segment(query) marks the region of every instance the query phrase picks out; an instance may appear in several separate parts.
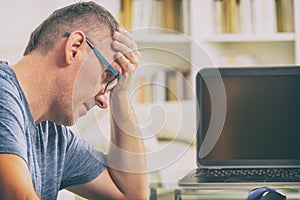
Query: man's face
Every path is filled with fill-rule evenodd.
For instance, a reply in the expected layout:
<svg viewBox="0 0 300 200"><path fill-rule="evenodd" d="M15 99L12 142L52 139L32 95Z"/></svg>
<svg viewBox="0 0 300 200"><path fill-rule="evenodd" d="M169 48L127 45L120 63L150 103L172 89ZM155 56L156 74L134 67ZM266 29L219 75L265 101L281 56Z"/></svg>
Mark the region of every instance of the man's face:
<svg viewBox="0 0 300 200"><path fill-rule="evenodd" d="M109 94L104 92L105 86L107 85L109 77L111 73L104 63L99 60L92 49L87 55L81 66L75 82L72 101L73 103L73 113L74 123L81 116L85 115L95 104L95 95L103 95L103 108L107 107L109 99ZM110 33L98 39L98 41L93 40L93 43L97 49L107 61L111 64L114 60L114 56L116 52L111 48L112 40Z"/></svg>

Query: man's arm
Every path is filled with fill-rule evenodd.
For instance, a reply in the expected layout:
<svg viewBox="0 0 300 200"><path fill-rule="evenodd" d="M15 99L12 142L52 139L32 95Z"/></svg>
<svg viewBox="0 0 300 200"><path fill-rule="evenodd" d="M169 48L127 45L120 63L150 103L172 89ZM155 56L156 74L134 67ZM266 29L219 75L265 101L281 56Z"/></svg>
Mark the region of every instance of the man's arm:
<svg viewBox="0 0 300 200"><path fill-rule="evenodd" d="M36 193L34 189L28 168L26 162L20 157L16 155L12 154L0 154L0 199L7 200L15 199L16 200L20 199L21 200L36 200L40 199Z"/></svg>
<svg viewBox="0 0 300 200"><path fill-rule="evenodd" d="M70 191L89 199L102 199L135 200L145 200L149 198L147 181L146 178L146 167L145 160L143 155L144 151L144 146L142 141L140 138L140 132L133 114L130 114L132 110L130 106L127 102L128 100L122 95L112 96L111 109L112 115L111 124L112 128L111 139L111 144L110 149L107 155L107 161L108 167L95 179L87 183L67 188ZM117 95L116 91L113 92Z"/></svg>
<svg viewBox="0 0 300 200"><path fill-rule="evenodd" d="M107 156L107 160L109 168L108 169L112 178L117 184L120 191L129 196L129 199L148 199L148 196L144 196L148 191L146 176L146 163L144 155L144 146L137 121L130 105L128 102L128 98L123 97L123 93L116 91L112 94L111 103L111 123L112 133L110 149Z"/></svg>
<svg viewBox="0 0 300 200"><path fill-rule="evenodd" d="M113 47L118 51L117 56L117 62L122 71L122 75L119 83L111 94L111 126L112 132L110 149L107 156L107 160L111 177L117 185L120 191L128 197L128 199L148 199L148 189L146 175L146 166L144 146L143 140L137 120L129 101L130 97L130 93L129 88L134 70L138 67L141 56L137 49L137 46L132 37L126 30L119 28L116 33L115 31Z"/></svg>

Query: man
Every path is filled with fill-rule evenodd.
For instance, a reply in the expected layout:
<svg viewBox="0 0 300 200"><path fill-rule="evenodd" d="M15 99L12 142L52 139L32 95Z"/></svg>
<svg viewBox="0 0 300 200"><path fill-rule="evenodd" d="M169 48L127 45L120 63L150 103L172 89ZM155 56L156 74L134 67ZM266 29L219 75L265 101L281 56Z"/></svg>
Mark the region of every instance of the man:
<svg viewBox="0 0 300 200"><path fill-rule="evenodd" d="M0 199L56 199L59 190L66 189L89 199L148 199L148 193L143 154L144 149L137 124L128 101L128 88L133 71L138 65L140 54L131 36L127 31L120 27L110 13L100 6L92 2L81 2L57 10L44 21L32 34L24 53L24 57L14 66L9 66L5 61L0 63ZM111 111L111 148L106 156L96 150L72 133L66 126L73 125L79 117L83 115L95 105L103 109L110 105Z"/></svg>

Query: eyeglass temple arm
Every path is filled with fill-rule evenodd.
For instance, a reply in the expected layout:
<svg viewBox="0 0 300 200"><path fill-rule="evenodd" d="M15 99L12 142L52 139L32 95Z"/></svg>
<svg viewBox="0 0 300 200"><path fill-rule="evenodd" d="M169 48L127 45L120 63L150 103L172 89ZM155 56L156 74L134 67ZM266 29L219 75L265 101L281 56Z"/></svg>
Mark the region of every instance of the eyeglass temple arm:
<svg viewBox="0 0 300 200"><path fill-rule="evenodd" d="M86 41L87 43L97 56L109 69L114 75L114 76L119 78L119 75L108 62L100 53L91 42L90 40L86 38ZM66 36L68 36L66 37L70 36L70 32L66 32L65 35Z"/></svg>

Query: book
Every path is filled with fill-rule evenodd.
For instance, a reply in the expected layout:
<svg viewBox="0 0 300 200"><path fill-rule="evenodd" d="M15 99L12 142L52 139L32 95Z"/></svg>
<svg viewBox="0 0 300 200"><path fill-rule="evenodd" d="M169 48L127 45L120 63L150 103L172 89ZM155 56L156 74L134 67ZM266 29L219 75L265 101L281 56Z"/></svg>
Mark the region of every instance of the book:
<svg viewBox="0 0 300 200"><path fill-rule="evenodd" d="M153 102L152 84L151 77L145 76L139 76L134 79L133 88L132 86L131 91L130 99L132 102L141 103Z"/></svg>
<svg viewBox="0 0 300 200"><path fill-rule="evenodd" d="M177 0L162 0L161 3L161 19L162 23L161 27L164 28L168 29L175 30L176 25L175 18L175 2L177 2Z"/></svg>
<svg viewBox="0 0 300 200"><path fill-rule="evenodd" d="M178 100L185 100L185 98L186 98L184 93L186 81L186 79L182 71L176 71L175 75L176 79L176 96Z"/></svg>
<svg viewBox="0 0 300 200"><path fill-rule="evenodd" d="M275 0L276 13L277 27L277 31L280 32L293 32L294 30L294 18L293 1L291 0Z"/></svg>
<svg viewBox="0 0 300 200"><path fill-rule="evenodd" d="M281 0L279 5L281 5L282 6L278 9L281 9L282 17L281 21L282 25L282 31L280 32L293 32L294 30L294 17L293 4L293 0Z"/></svg>
<svg viewBox="0 0 300 200"><path fill-rule="evenodd" d="M275 1L273 0L264 0L264 30L263 28L264 33L271 33L269 34L275 33L277 32L276 21L276 14Z"/></svg>
<svg viewBox="0 0 300 200"><path fill-rule="evenodd" d="M224 0L214 0L214 13L215 29L215 33L218 34L226 33L225 26L225 21L224 4Z"/></svg>
<svg viewBox="0 0 300 200"><path fill-rule="evenodd" d="M160 69L150 74L146 74L140 75L134 78L134 82L131 88L131 98L130 96L132 102L141 103L162 103L167 101L186 100L191 99L193 90L190 83L191 77L191 70L182 70L175 68L177 69L170 69L168 70L164 69Z"/></svg>
<svg viewBox="0 0 300 200"><path fill-rule="evenodd" d="M182 23L182 30L179 31L186 34L190 34L190 22L191 18L190 13L191 13L190 8L190 0L182 0L181 12L182 14L181 13Z"/></svg>
<svg viewBox="0 0 300 200"><path fill-rule="evenodd" d="M237 10L238 14L240 31L240 33L245 34L249 34L253 33L252 15L251 8L251 0L240 0L240 1L237 7L238 11Z"/></svg>
<svg viewBox="0 0 300 200"><path fill-rule="evenodd" d="M252 0L251 3L252 3L253 23L253 31L255 34L259 34L263 33L264 25L263 13L264 11L264 5L263 1L259 0Z"/></svg>
<svg viewBox="0 0 300 200"><path fill-rule="evenodd" d="M143 12L142 5L142 1L140 0L132 0L132 6L131 4L132 8L131 21L131 29L137 29L142 27Z"/></svg>
<svg viewBox="0 0 300 200"><path fill-rule="evenodd" d="M256 34L264 34L268 33L271 34L276 32L276 8L275 1L273 0L252 0L251 3L252 3L253 15L253 32Z"/></svg>
<svg viewBox="0 0 300 200"><path fill-rule="evenodd" d="M176 72L172 70L173 71L167 71L166 74L166 101L173 101L177 100L177 91L176 76Z"/></svg>
<svg viewBox="0 0 300 200"><path fill-rule="evenodd" d="M121 0L120 3L120 9L119 14L120 22L126 29L130 30L131 28L131 23L132 17L131 19L132 9L132 0Z"/></svg>
<svg viewBox="0 0 300 200"><path fill-rule="evenodd" d="M236 0L225 0L225 5L224 3L226 16L225 18L226 20L226 33L238 33L238 26L237 9L237 5Z"/></svg>
<svg viewBox="0 0 300 200"><path fill-rule="evenodd" d="M120 19L121 23L124 23L125 27L129 27L133 29L153 27L172 30L180 32L189 33L189 22L190 18L189 13L190 0L121 0ZM167 32L169 31L158 29L152 29L149 31L163 32ZM127 21L130 16L130 22Z"/></svg>
<svg viewBox="0 0 300 200"><path fill-rule="evenodd" d="M153 97L153 102L158 103L164 102L166 99L166 74L165 70L159 70L153 77L152 81Z"/></svg>
<svg viewBox="0 0 300 200"><path fill-rule="evenodd" d="M159 13L157 13L156 9L160 10L160 2L156 0L140 0L140 8L141 16L140 21L141 19L141 27L147 28L151 26L158 27L160 26L159 18L160 18Z"/></svg>

